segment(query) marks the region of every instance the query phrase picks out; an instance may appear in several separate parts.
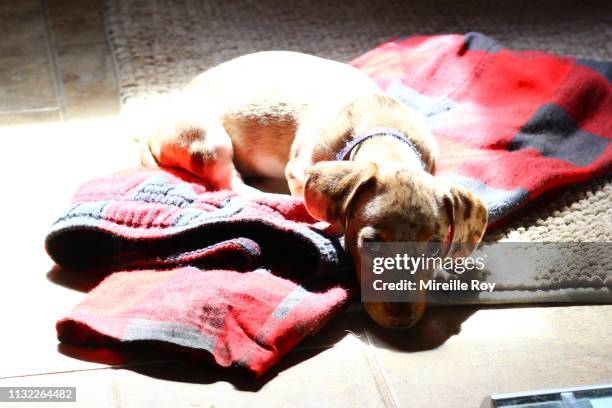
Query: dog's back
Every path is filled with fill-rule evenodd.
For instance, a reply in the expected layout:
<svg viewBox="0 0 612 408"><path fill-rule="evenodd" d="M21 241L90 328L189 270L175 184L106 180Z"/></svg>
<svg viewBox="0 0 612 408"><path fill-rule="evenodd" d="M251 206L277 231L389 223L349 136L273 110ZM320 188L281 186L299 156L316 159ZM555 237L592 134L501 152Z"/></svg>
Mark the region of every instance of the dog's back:
<svg viewBox="0 0 612 408"><path fill-rule="evenodd" d="M186 93L201 112L213 120L220 120L233 142L235 162L242 174L282 178L293 140L300 125L310 118L320 123L338 114L340 109L356 97L372 94L380 91L376 84L363 73L348 65L309 55L285 51L268 51L242 56L222 64L199 75L186 87Z"/></svg>

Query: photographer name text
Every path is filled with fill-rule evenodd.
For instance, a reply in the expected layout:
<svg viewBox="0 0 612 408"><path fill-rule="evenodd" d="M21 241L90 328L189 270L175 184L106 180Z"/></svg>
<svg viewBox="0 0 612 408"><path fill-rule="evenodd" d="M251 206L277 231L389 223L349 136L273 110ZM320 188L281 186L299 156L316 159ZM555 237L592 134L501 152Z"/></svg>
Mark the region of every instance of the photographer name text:
<svg viewBox="0 0 612 408"><path fill-rule="evenodd" d="M438 282L435 280L421 280L417 282L403 279L397 282L387 282L380 280L373 280L373 288L377 291L414 291L418 290L435 291L484 291L493 292L496 284L477 280L472 280L468 282L456 280L453 280L445 282Z"/></svg>

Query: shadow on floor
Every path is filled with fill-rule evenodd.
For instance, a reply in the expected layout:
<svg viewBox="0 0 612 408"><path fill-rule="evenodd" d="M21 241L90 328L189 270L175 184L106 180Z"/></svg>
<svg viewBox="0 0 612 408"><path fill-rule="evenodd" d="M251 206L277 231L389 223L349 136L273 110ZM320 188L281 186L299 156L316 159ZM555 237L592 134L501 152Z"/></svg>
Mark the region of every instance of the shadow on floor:
<svg viewBox="0 0 612 408"><path fill-rule="evenodd" d="M365 329L368 337L368 341L377 347L381 347L406 352L416 352L434 349L440 346L453 336L460 333L462 323L478 310L478 307L472 306L456 306L454 307L431 307L427 309L421 321L415 326L409 329L399 330L388 329L379 326L370 319L363 319L365 323Z"/></svg>
<svg viewBox="0 0 612 408"><path fill-rule="evenodd" d="M237 390L256 392L281 372L315 356L326 349L326 347L303 349L292 351L286 355L273 367L263 375L257 378L249 371L243 368L235 366L226 368L216 365L211 358L206 360L193 358L183 353L164 349L164 346L147 344L142 341L113 347L78 346L67 344L58 344L58 352L72 358L111 366L116 369L125 369L154 378L168 381L201 384L210 384L221 381L231 383Z"/></svg>
<svg viewBox="0 0 612 408"><path fill-rule="evenodd" d="M54 265L47 273L46 276L49 281L63 287L82 292L88 292L97 286L108 274L92 273L85 273L82 271L78 271Z"/></svg>

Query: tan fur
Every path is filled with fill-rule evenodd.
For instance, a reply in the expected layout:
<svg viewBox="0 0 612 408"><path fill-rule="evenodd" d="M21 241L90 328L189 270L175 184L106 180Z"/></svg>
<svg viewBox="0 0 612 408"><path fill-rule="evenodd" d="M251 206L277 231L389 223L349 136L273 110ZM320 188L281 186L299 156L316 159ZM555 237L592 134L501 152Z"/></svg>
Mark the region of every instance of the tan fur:
<svg viewBox="0 0 612 408"><path fill-rule="evenodd" d="M444 241L451 224L454 231L454 241L474 244L480 241L486 227L486 209L480 200L462 189L446 184L432 175L439 150L421 115L381 91L366 75L347 65L308 55L290 52L263 52L248 55L229 61L203 73L193 80L170 107L156 133L150 136L143 150L143 164L183 168L219 188L232 188L243 195L257 193L242 182L241 175L286 179L293 195L304 196L306 207L314 218L330 223L332 230L344 233L348 250L360 271L360 254L364 240L417 242ZM424 302L411 304L370 303L365 305L367 312L379 323L386 326L405 327L414 324L424 312ZM400 132L415 145L424 164L423 169L409 146L391 137L369 138L352 151L348 161L334 161L337 153L356 135L373 128L390 128Z"/></svg>

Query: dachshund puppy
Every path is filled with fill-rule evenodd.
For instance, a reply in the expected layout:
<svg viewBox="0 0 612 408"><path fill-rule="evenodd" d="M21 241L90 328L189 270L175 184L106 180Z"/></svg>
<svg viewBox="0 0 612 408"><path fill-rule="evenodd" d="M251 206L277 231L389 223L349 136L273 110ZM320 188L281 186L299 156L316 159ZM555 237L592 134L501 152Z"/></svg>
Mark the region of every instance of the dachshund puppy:
<svg viewBox="0 0 612 408"><path fill-rule="evenodd" d="M329 224L329 230L344 235L347 249L354 260L359 279L363 246L368 241L391 242L420 242L425 246L432 242L463 243L463 252L470 252L481 239L487 225L487 211L481 200L467 191L433 176L438 149L435 141L422 118L417 113L383 92L363 73L348 65L296 52L270 51L246 55L221 64L197 76L168 107L156 132L148 136L143 146L142 163L148 166L177 167L186 170L219 189L230 188L243 195L253 195L259 192L243 183L243 176L285 178L292 194L304 197L306 208L313 217ZM425 309L424 300L403 303L365 302L365 309L376 322L386 327L409 327L419 320ZM454 250L455 245L446 245L446 256L466 256Z"/></svg>

